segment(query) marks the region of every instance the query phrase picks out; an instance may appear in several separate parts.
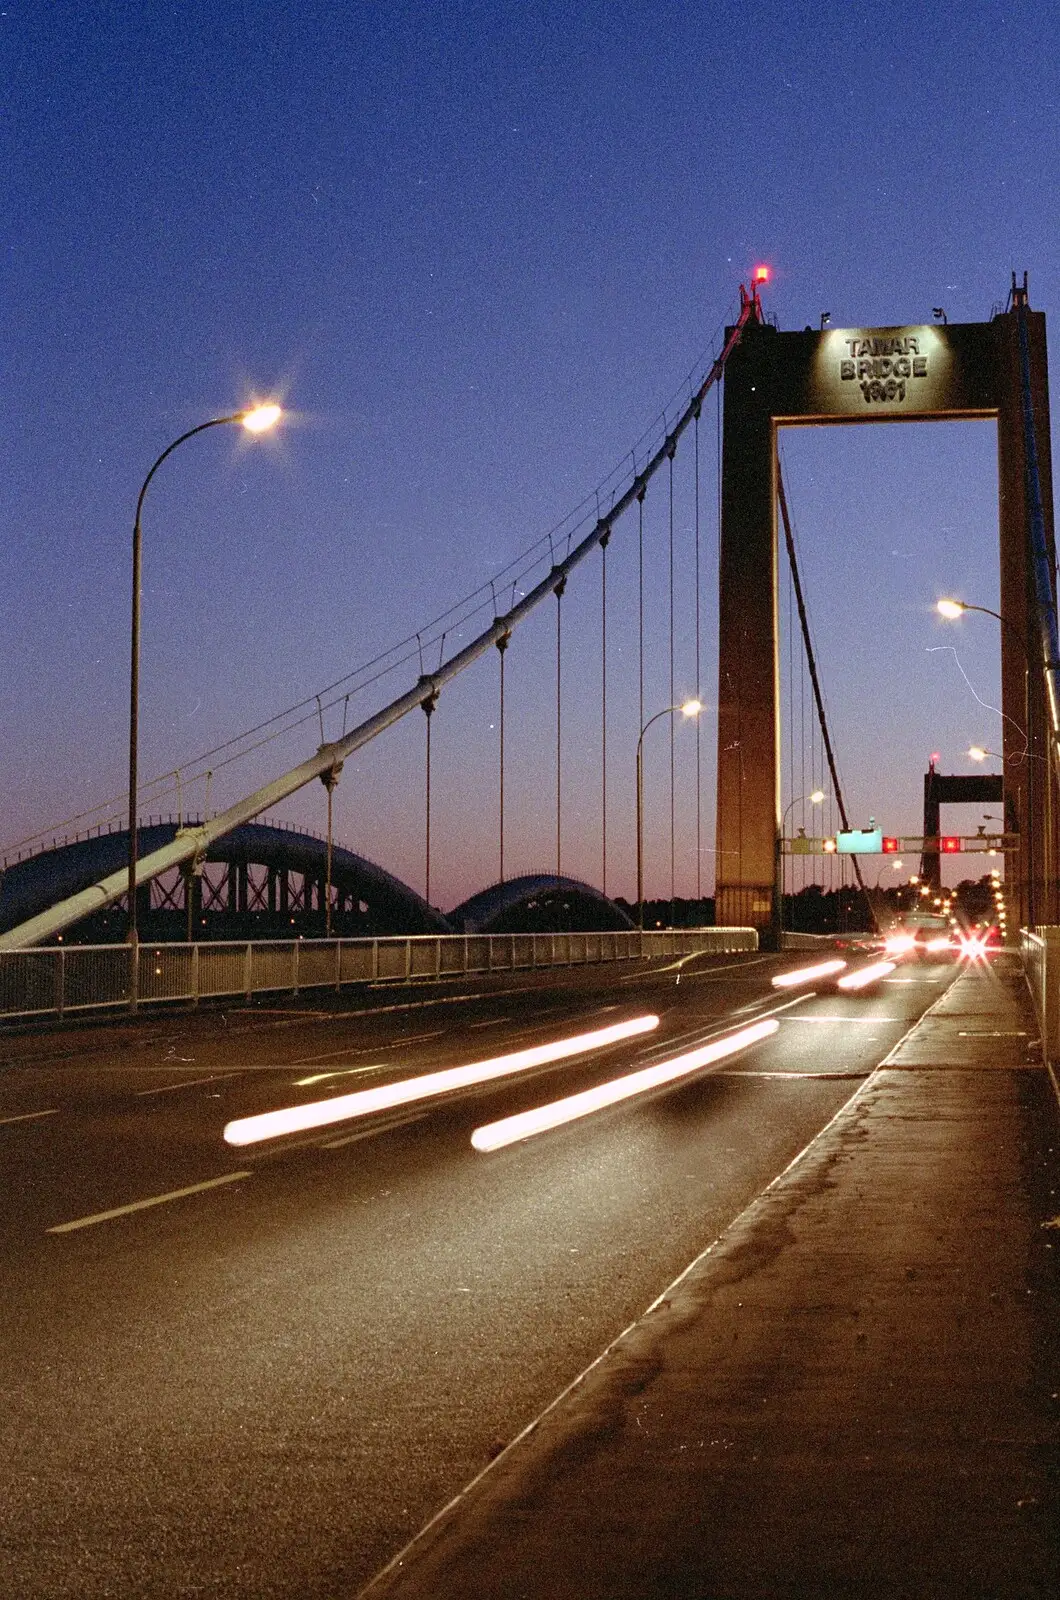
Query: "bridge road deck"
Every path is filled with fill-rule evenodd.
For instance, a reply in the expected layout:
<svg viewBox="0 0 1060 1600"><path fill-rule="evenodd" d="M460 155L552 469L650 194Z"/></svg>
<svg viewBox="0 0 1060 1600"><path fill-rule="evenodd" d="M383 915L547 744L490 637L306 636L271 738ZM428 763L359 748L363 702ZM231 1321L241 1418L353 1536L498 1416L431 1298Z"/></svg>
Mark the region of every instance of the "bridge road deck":
<svg viewBox="0 0 1060 1600"><path fill-rule="evenodd" d="M363 1592L372 1599L551 1600L691 1600L791 1596L1041 1597L1060 1594L1060 1114L1040 1058L1036 1024L1018 960L1007 953L962 975L806 1151L544 1417L505 1452Z"/></svg>

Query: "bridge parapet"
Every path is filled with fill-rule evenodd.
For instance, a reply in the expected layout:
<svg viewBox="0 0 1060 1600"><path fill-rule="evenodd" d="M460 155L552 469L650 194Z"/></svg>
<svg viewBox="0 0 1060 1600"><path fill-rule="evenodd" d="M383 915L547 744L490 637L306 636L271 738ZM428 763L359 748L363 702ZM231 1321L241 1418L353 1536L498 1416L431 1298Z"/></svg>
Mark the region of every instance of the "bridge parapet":
<svg viewBox="0 0 1060 1600"><path fill-rule="evenodd" d="M1043 1061L1049 1071L1057 1094L1060 1099L1060 1082L1057 1075L1057 1065L1060 1061L1060 926L1045 926L1033 930L1023 929L1021 936L1021 950L1026 974L1041 1031Z"/></svg>
<svg viewBox="0 0 1060 1600"><path fill-rule="evenodd" d="M496 972L583 965L666 956L755 952L759 943L753 928L708 928L696 929L407 936L353 939L142 945L140 949L139 1004L209 1000L305 990L338 990L358 984L403 983ZM32 948L0 952L0 1020L11 1021L122 1008L128 1004L129 957L125 945Z"/></svg>

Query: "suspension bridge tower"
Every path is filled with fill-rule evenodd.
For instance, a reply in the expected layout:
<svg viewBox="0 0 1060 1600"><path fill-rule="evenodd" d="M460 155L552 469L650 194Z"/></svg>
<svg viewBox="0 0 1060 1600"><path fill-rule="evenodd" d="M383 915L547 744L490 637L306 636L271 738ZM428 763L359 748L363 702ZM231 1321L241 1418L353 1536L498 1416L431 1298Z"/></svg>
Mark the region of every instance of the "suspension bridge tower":
<svg viewBox="0 0 1060 1600"><path fill-rule="evenodd" d="M1006 819L1019 835L1021 847L1008 866L1009 893L1021 923L1057 921L1058 812L1048 748L1047 682L1055 668L1042 619L1042 571L1048 568L1054 638L1056 625L1055 561L1045 317L1028 309L1026 281L1017 288L1014 276L1010 305L987 322L781 332L763 320L758 304L725 369L720 554L716 910L718 924L754 926L767 936L778 926L777 864L780 823L778 592L778 431L783 427L996 418L999 456L999 529L1004 788Z"/></svg>

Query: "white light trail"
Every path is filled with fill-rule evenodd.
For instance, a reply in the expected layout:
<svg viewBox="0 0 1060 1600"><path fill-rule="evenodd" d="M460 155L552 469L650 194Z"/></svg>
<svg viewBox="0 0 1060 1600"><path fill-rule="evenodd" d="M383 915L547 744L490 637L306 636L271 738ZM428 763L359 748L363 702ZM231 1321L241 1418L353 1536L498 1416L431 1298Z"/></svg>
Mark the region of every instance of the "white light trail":
<svg viewBox="0 0 1060 1600"><path fill-rule="evenodd" d="M483 1152L489 1152L584 1116L675 1080L704 1066L725 1058L772 1035L780 1028L776 1019L766 1019L684 1054L563 1099L477 1128L471 1136L472 1147Z"/></svg>
<svg viewBox="0 0 1060 1600"><path fill-rule="evenodd" d="M836 958L805 967L794 969L774 976L771 981L773 986L782 988L793 987L814 982L832 975L846 967L847 963L844 959Z"/></svg>
<svg viewBox="0 0 1060 1600"><path fill-rule="evenodd" d="M654 1030L660 1024L658 1015L647 1014L599 1029L467 1065L442 1070L346 1095L233 1120L225 1126L223 1136L230 1145L242 1146L383 1111L596 1050Z"/></svg>
<svg viewBox="0 0 1060 1600"><path fill-rule="evenodd" d="M837 987L849 991L859 990L878 981L895 970L896 962L883 960L846 974L837 981Z"/></svg>

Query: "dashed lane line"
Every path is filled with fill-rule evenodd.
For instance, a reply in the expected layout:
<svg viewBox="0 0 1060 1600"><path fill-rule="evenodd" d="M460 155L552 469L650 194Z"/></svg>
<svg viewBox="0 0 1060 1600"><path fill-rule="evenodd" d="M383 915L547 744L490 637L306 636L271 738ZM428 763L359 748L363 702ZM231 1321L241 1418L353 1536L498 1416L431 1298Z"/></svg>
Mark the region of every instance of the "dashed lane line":
<svg viewBox="0 0 1060 1600"><path fill-rule="evenodd" d="M320 1142L320 1148L332 1150L339 1149L354 1142L369 1139L427 1119L427 1113L423 1112L415 1115L358 1131L339 1138Z"/></svg>
<svg viewBox="0 0 1060 1600"><path fill-rule="evenodd" d="M213 1075L151 1088L135 1092L137 1097L144 1097L172 1092L178 1090L220 1081L225 1081L240 1076L239 1071L218 1075Z"/></svg>
<svg viewBox="0 0 1060 1600"><path fill-rule="evenodd" d="M142 1210L160 1205L250 1177L252 1173L245 1171L230 1173L173 1191L132 1202L91 1215L49 1227L44 1231L55 1234L68 1233Z"/></svg>

